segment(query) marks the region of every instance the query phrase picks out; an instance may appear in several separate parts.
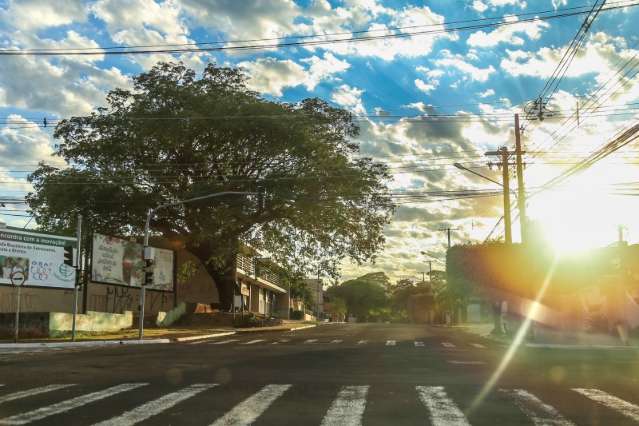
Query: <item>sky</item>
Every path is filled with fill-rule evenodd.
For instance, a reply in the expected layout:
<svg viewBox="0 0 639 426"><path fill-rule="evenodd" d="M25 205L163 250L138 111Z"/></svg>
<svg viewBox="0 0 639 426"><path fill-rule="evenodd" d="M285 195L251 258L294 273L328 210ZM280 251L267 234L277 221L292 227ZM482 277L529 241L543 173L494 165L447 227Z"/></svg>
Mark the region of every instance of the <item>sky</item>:
<svg viewBox="0 0 639 426"><path fill-rule="evenodd" d="M131 78L162 60L180 60L199 72L210 62L244 68L249 86L267 98L293 103L308 97L320 97L354 113L362 131L357 139L361 154L387 163L394 175L389 184L394 193L475 189L497 191L500 187L453 166L454 161L497 180L501 176L484 152L514 144L514 112L522 115L526 186L531 192L636 121L639 90L634 58L637 54L639 7L626 7L600 13L548 104L549 117L542 121L525 119L526 103L537 98L586 16L519 22L520 20L593 4L595 0L435 0L429 1L369 0L104 0L90 1L0 0L0 49L108 47L118 45L158 45L237 40L255 40L329 34L368 31L376 35L434 29L435 25L497 17L510 25L368 41L239 51L194 52L177 55L2 56L0 62L0 197L23 197L30 189L25 177L41 161L60 165L60 160L51 156L55 145L52 126L43 127L43 118L61 118L87 114L103 104L107 91L131 86ZM541 224L541 232L557 249L570 250L615 242L619 225L624 226L624 237L631 242L639 241L638 204L631 185L637 183L637 148L636 143L601 161L557 190L542 192L529 199L530 218ZM346 278L382 269L394 279L420 276L431 259L434 269L443 269L447 242L444 228L452 228L452 244L483 242L503 212L502 199L496 196L456 200L435 197L402 201L385 232L387 244L374 263L355 265L345 262L342 275ZM1 208L2 220L14 226L33 225L22 206ZM578 109L581 115L578 125L566 122ZM433 115L451 115L454 119L427 119ZM513 223L514 239L519 240L518 223ZM504 227L498 227L493 235L499 236Z"/></svg>

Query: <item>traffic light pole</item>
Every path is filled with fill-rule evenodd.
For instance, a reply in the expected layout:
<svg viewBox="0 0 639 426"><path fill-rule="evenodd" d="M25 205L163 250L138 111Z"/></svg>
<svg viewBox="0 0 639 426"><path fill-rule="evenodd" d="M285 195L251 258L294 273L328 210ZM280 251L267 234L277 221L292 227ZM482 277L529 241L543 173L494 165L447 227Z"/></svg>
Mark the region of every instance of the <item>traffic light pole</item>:
<svg viewBox="0 0 639 426"><path fill-rule="evenodd" d="M78 213L77 220L77 228L76 232L77 242L77 247L75 263L75 274L74 297L73 311L72 324L72 329L71 340L75 342L76 336L76 322L78 306L78 298L80 278L81 266L81 241L82 219L82 215Z"/></svg>
<svg viewBox="0 0 639 426"><path fill-rule="evenodd" d="M152 255L149 250L150 224L153 215L160 209L206 199L228 195L253 195L257 194L256 192L236 191L224 191L206 195L169 203L161 204L154 208L149 208L147 212L147 216L144 229L144 254L145 260L152 260ZM145 298L145 281L141 285L140 295L139 316L139 340L142 340L144 335L144 320Z"/></svg>

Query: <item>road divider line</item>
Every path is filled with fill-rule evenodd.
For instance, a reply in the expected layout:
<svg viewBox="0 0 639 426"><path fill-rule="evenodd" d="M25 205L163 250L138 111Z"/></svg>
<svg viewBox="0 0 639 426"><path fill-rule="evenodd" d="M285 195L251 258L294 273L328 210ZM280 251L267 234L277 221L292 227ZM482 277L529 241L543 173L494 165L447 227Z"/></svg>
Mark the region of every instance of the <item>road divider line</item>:
<svg viewBox="0 0 639 426"><path fill-rule="evenodd" d="M580 388L574 388L573 390L600 404L636 421L639 421L639 407L631 403L602 391L598 389Z"/></svg>
<svg viewBox="0 0 639 426"><path fill-rule="evenodd" d="M487 364L483 361L479 361L469 360L468 361L462 360L449 360L448 363L456 365L484 365Z"/></svg>
<svg viewBox="0 0 639 426"><path fill-rule="evenodd" d="M334 339L333 341L332 339L330 343L333 344L338 344L343 342L343 340L341 339Z"/></svg>
<svg viewBox="0 0 639 426"><path fill-rule="evenodd" d="M257 339L246 342L240 344L243 345L250 345L258 343L263 342L266 340L264 339Z"/></svg>
<svg viewBox="0 0 639 426"><path fill-rule="evenodd" d="M416 389L422 402L429 411L431 422L433 426L470 426L465 416L453 401L447 395L442 386L417 386Z"/></svg>
<svg viewBox="0 0 639 426"><path fill-rule="evenodd" d="M396 345L396 341L394 340L387 340L385 345L388 346L394 346Z"/></svg>
<svg viewBox="0 0 639 426"><path fill-rule="evenodd" d="M19 414L6 418L0 420L0 425L23 425L46 418L50 416L63 413L90 403L98 401L117 394L123 392L131 390L147 385L147 383L125 383L102 390L77 397L47 406L28 412Z"/></svg>
<svg viewBox="0 0 639 426"><path fill-rule="evenodd" d="M425 346L424 342L420 341L414 341L414 346L417 347L423 347Z"/></svg>
<svg viewBox="0 0 639 426"><path fill-rule="evenodd" d="M456 346L456 345L450 342L442 342L441 345L447 348L455 348Z"/></svg>
<svg viewBox="0 0 639 426"><path fill-rule="evenodd" d="M308 339L303 342L306 344L316 343L317 341L317 339Z"/></svg>
<svg viewBox="0 0 639 426"><path fill-rule="evenodd" d="M167 394L159 398L141 405L136 408L121 415L99 423L93 426L131 426L157 415L185 400L213 387L218 386L218 384L194 384L178 391Z"/></svg>
<svg viewBox="0 0 639 426"><path fill-rule="evenodd" d="M272 384L266 386L256 393L237 405L230 411L213 423L212 426L242 426L252 424L271 404L288 390L291 386L290 384L282 385L276 385Z"/></svg>
<svg viewBox="0 0 639 426"><path fill-rule="evenodd" d="M0 397L0 404L3 403L40 394L53 391L58 390L69 387L74 386L74 384L53 384L34 388L5 395Z"/></svg>
<svg viewBox="0 0 639 426"><path fill-rule="evenodd" d="M210 342L210 344L217 345L221 345L239 341L239 339L230 339L226 340L213 342Z"/></svg>
<svg viewBox="0 0 639 426"><path fill-rule="evenodd" d="M513 401L524 414L532 421L535 426L574 426L574 423L565 418L553 407L545 403L535 396L523 389L500 389L499 391Z"/></svg>
<svg viewBox="0 0 639 426"><path fill-rule="evenodd" d="M480 349L484 349L487 347L483 345L478 343L472 343L471 345L476 348Z"/></svg>
<svg viewBox="0 0 639 426"><path fill-rule="evenodd" d="M361 345L366 344L367 342L367 340L361 340L356 344Z"/></svg>
<svg viewBox="0 0 639 426"><path fill-rule="evenodd" d="M336 398L332 403L322 421L320 426L358 426L362 424L362 419L366 404L366 397L368 392L369 386L346 386L341 389Z"/></svg>

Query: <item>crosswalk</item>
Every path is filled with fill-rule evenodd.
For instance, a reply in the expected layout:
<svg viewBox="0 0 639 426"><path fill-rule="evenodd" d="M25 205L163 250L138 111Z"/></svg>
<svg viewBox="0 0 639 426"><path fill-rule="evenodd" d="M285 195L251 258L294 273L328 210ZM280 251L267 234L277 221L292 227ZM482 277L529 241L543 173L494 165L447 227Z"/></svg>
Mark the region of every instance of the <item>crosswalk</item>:
<svg viewBox="0 0 639 426"><path fill-rule="evenodd" d="M200 417L212 426L233 425L239 426L252 424L273 410L277 410L286 405L275 406L278 401L292 398L299 403L299 391L294 388L308 389L307 385L269 384L246 390L246 394L236 402L227 403L221 396L229 392L232 385L222 385L215 383L196 383L166 390L162 387L163 395L153 390L154 384L146 383L123 383L99 389L86 389L84 384L53 384L12 391L10 385L0 386L0 425L25 425L41 421L53 423L72 424L83 418L81 409L96 414L95 407L103 401L109 401L104 420L92 421L95 426L129 426L150 420L165 422L165 416L177 416L185 410L179 406L193 400L191 407L201 410ZM573 418L590 404L601 406L611 414L622 416L639 423L639 406L603 390L594 388L566 388L559 391L570 393L582 399L571 413L562 413L542 398L529 390L518 388L502 388L497 391L493 397L513 404L521 418L513 421L541 426L573 426L579 423ZM318 404L323 407L321 418L311 419L304 423L326 426L365 424L369 404L373 411L382 403L393 403L392 397L379 400L380 394L372 393L374 386L364 385L335 385L332 391L320 395L329 395L329 400ZM469 426L473 423L467 418L468 398L459 402L459 391L451 393L443 386L406 386L406 390L415 394L415 421L421 423L426 416L434 426ZM317 395L306 395L309 404L318 405ZM136 392L141 394L125 398L114 398L121 394L129 395ZM32 400L44 405L34 408L28 402ZM127 406L128 401L136 401L137 406ZM555 390L549 398L557 398ZM24 403L15 405L19 401Z"/></svg>
<svg viewBox="0 0 639 426"><path fill-rule="evenodd" d="M312 338L302 339L282 338L268 339L264 338L254 339L246 339L232 338L234 339L209 340L194 342L187 342L188 345L198 344L211 345L228 345L249 346L272 345L311 345L315 346L320 345L330 345L334 346L341 345L371 346L400 347L411 346L415 348L435 348L439 347L445 350L457 350L462 349L467 350L488 349L486 345L474 342L461 343L443 342L431 342L416 340L400 340L396 339L382 340L377 341L373 340L353 340L338 338Z"/></svg>

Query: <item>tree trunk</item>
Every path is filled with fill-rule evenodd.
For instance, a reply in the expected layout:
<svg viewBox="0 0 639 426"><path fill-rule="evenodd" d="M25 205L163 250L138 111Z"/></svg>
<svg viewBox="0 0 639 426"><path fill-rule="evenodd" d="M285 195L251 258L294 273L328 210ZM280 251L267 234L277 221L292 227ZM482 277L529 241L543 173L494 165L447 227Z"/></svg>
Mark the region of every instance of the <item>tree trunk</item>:
<svg viewBox="0 0 639 426"><path fill-rule="evenodd" d="M215 253L210 243L201 243L196 246L191 246L187 245L187 249L199 259L207 272L214 281L219 294L220 308L223 312L232 310L236 284L237 250L230 250L222 255ZM237 247L237 241L228 242L227 247Z"/></svg>

